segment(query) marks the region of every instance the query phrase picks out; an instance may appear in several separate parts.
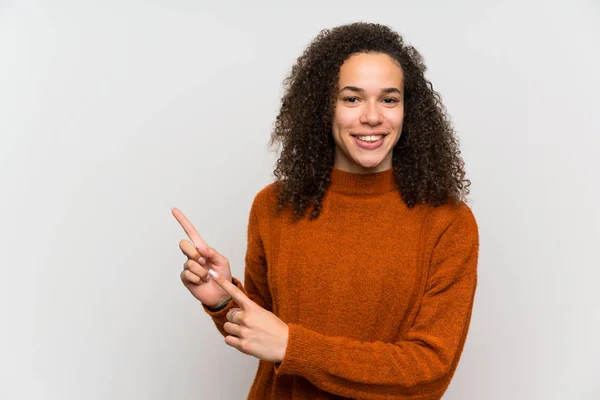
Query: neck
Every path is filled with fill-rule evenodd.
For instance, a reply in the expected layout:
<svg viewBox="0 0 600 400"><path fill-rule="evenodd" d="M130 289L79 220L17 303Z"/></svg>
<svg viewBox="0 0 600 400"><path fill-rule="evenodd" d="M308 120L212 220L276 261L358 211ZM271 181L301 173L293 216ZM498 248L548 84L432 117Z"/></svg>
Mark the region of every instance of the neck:
<svg viewBox="0 0 600 400"><path fill-rule="evenodd" d="M394 190L398 190L393 169L391 168L382 171L370 173L356 173L345 171L334 166L331 175L331 183L328 189L333 192L350 195L377 195L386 193Z"/></svg>
<svg viewBox="0 0 600 400"><path fill-rule="evenodd" d="M357 163L357 162L351 160L348 156L344 155L340 149L337 146L335 150L334 161L334 168L347 172L351 173L360 174L368 174L381 172L392 168L392 155L391 151L379 164L371 167L366 167Z"/></svg>

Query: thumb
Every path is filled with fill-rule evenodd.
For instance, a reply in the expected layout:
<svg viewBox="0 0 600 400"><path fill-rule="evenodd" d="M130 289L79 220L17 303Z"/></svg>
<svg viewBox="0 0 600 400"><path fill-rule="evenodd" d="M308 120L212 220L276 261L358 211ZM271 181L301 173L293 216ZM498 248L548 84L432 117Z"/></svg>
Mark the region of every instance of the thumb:
<svg viewBox="0 0 600 400"><path fill-rule="evenodd" d="M208 246L196 245L197 250L200 252L201 256L210 261L217 266L222 267L226 267L228 264L228 259L213 248Z"/></svg>

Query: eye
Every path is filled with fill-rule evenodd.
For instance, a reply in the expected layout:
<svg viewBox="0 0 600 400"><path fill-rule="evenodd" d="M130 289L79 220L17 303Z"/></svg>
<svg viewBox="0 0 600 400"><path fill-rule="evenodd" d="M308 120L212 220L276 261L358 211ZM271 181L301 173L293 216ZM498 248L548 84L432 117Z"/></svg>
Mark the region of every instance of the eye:
<svg viewBox="0 0 600 400"><path fill-rule="evenodd" d="M399 100L395 98L386 98L382 100L384 101L384 103L388 104L392 104L400 102L399 101Z"/></svg>
<svg viewBox="0 0 600 400"><path fill-rule="evenodd" d="M350 96L342 98L344 101L350 103L350 104L354 104L359 101L358 97Z"/></svg>

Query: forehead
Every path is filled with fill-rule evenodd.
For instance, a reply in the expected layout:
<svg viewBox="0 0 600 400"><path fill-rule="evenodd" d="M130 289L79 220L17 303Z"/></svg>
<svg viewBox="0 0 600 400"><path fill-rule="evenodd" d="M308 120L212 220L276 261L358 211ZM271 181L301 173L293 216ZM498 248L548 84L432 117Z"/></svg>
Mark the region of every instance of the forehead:
<svg viewBox="0 0 600 400"><path fill-rule="evenodd" d="M398 63L386 54L380 53L361 53L350 56L340 67L339 82L340 86L352 85L367 88L374 85L378 90L384 86L395 86L399 87L402 85L403 75L401 68Z"/></svg>

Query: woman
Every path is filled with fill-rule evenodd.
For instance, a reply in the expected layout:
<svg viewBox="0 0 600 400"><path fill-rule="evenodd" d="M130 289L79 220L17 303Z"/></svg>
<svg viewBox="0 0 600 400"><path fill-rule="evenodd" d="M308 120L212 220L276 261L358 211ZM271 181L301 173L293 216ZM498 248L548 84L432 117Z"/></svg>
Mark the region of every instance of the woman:
<svg viewBox="0 0 600 400"><path fill-rule="evenodd" d="M417 51L386 26L358 23L322 31L296 62L289 77L271 142L283 145L275 170L276 181L256 195L250 212L244 284L231 276L228 260L206 244L179 210L172 211L192 240L179 243L188 259L181 277L184 284L201 303L231 347L261 359L248 399L441 399L459 362L469 325L477 277L478 235L475 219L464 202L468 189L458 144L439 97L424 76L425 67Z"/></svg>

